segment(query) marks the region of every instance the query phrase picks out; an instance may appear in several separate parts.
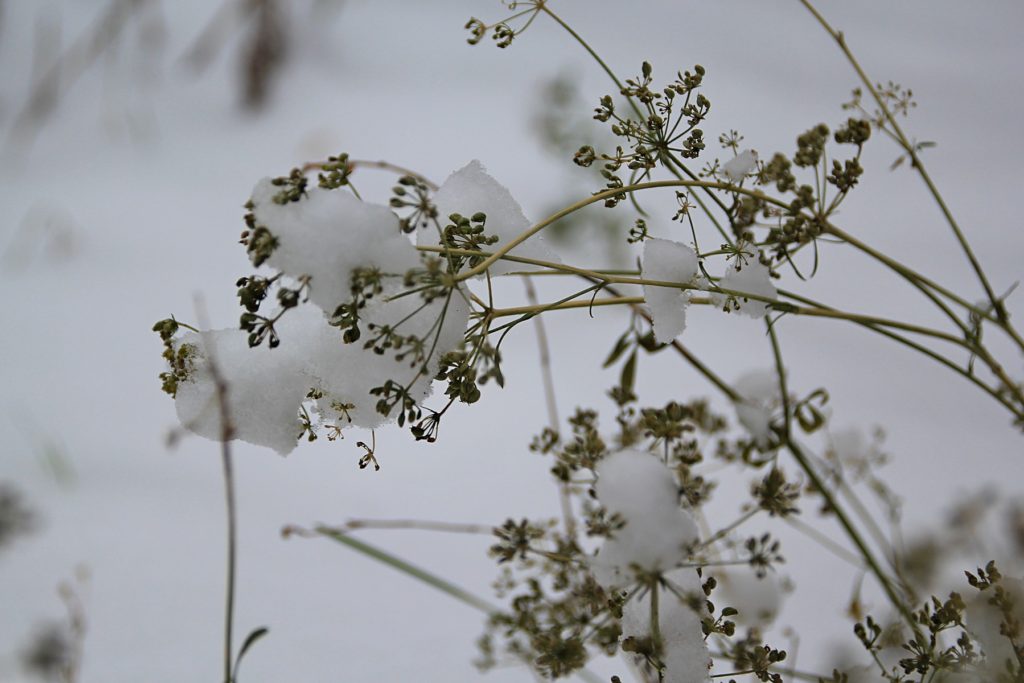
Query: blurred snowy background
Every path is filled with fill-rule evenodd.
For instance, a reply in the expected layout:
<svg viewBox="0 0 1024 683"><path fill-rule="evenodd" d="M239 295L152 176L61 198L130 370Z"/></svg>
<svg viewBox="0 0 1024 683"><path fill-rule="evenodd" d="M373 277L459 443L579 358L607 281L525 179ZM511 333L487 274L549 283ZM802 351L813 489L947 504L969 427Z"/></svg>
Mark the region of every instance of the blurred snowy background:
<svg viewBox="0 0 1024 683"><path fill-rule="evenodd" d="M575 80L582 100L569 126L588 126L589 112L610 84L569 36L543 17L507 50L465 44L467 18L499 19L504 8L488 0L438 0L430 3L311 0L278 1L277 32L231 13L241 3L198 0L8 0L0 3L0 280L7 316L0 327L0 484L16 488L36 514L35 532L0 548L0 680L21 681L19 654L41 624L65 614L55 588L82 567L90 576L81 591L87 622L82 683L213 681L220 671L224 544L222 485L217 445L193 437L168 450L165 436L176 422L172 402L159 391L160 343L150 326L170 314L194 321L194 299L201 297L214 327L237 321L234 281L251 269L238 241L243 204L256 180L344 150L360 159L387 159L438 179L478 157L536 220L589 189L570 160L547 151L537 120L556 76ZM405 517L486 523L558 511L547 462L526 450L531 436L546 424L534 332L525 326L504 346L510 385L446 419L439 442L422 447L394 429L377 433L382 471L358 471L356 439L302 446L288 459L241 443L236 450L241 530L237 638L258 625L272 631L247 657L241 676L248 681L459 681L479 678L471 662L483 619L470 608L329 541L280 539L283 524ZM1022 277L1024 238L1018 207L1024 142L1021 132L1024 4L1009 0L979 4L936 0L820 4L875 78L909 85L920 103L905 128L918 139L938 141L925 158L1000 292ZM795 0L611 3L560 0L554 7L624 77L650 60L657 80L701 62L713 108L706 139L735 127L763 154L791 150L796 135L819 121L838 123L855 77L838 51ZM996 404L925 359L838 322L786 319L780 330L797 392L828 386L838 427L886 428L890 482L906 500L906 534L948 524L947 511L963 495L983 500L1021 496L1024 475L1022 439ZM843 226L872 244L980 298L981 293L918 178L905 169L888 172L897 149L878 139L866 149L866 179L843 208ZM801 633L798 668L824 667L851 631L844 610L855 574L796 535L787 539L785 572L799 587L778 621ZM580 404L608 407L602 393L617 377L597 369L625 318L599 311L548 317L561 414ZM839 307L935 323L919 296L847 250L825 247L814 295ZM496 574L485 537L378 530L363 537L485 596ZM728 379L771 363L760 323L693 309L683 341ZM639 392L648 404L712 393L674 358L658 356L640 367ZM603 230L583 224L578 252L557 242L564 255L592 265L607 259ZM367 170L359 187L384 202L391 177ZM997 545L1010 542L997 509L983 526ZM522 668L488 673L492 681L530 680ZM723 494L716 525L736 515ZM655 236L672 236L668 218L651 225ZM510 303L522 290L515 281L503 287ZM1009 309L1024 318L1020 293Z"/></svg>

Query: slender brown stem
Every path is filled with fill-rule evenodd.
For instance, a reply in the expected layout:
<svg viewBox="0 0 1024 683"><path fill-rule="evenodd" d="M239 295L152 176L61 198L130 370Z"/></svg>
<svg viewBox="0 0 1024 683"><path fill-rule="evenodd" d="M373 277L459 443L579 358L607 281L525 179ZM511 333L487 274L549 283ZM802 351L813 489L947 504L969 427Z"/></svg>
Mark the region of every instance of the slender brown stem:
<svg viewBox="0 0 1024 683"><path fill-rule="evenodd" d="M558 413L554 379L551 364L550 348L544 322L542 316L535 316L533 320L537 339L541 373L544 386L546 408L548 413L549 427L556 434L559 430L560 421ZM560 482L558 486L559 492L559 503L567 535L571 538L576 539L576 522L574 513L572 508L570 484L566 482ZM528 301L532 306L539 306L537 294L530 277L522 278Z"/></svg>
<svg viewBox="0 0 1024 683"><path fill-rule="evenodd" d="M487 525L436 521L403 519L390 520L378 519L351 519L339 527L330 527L339 534L360 529L412 529L469 534L493 534L495 527Z"/></svg>
<svg viewBox="0 0 1024 683"><path fill-rule="evenodd" d="M725 537L734 530L747 521L756 514L761 511L761 508L755 507L742 514L738 519L709 536L706 540L700 543L699 548L706 548L712 545L719 540Z"/></svg>
<svg viewBox="0 0 1024 683"><path fill-rule="evenodd" d="M899 595L887 574L883 570L873 553L838 501L828 488L807 455L792 436L785 372L781 351L774 326L768 324L768 334L771 342L784 408L784 419L782 436L784 445L793 456L806 476L810 479L817 493L822 496L830 512L835 516L881 586L893 607L898 611L915 634L919 633L920 628L906 604L905 600Z"/></svg>
<svg viewBox="0 0 1024 683"><path fill-rule="evenodd" d="M230 442L226 440L222 443L222 458L227 514L227 568L224 637L224 676L225 683L233 683L232 668L232 651L233 617L235 594L236 559L237 547L237 525L232 458L230 448Z"/></svg>
<svg viewBox="0 0 1024 683"><path fill-rule="evenodd" d="M904 134L895 117L871 80L867 75L848 46L842 32L831 26L828 22L809 0L799 0L825 30L836 42L865 87L869 91L883 115L897 137L899 143L910 159L912 167L918 172L949 225L984 289L988 298L1001 321L1005 321L1005 314L982 268L961 229L927 171L914 146Z"/></svg>
<svg viewBox="0 0 1024 683"><path fill-rule="evenodd" d="M205 347L209 370L214 386L214 397L220 420L220 429L221 453L227 517L227 555L224 627L224 661L223 665L224 683L234 683L232 670L233 654L233 627L236 575L237 537L237 515L231 446L234 430L230 409L228 384L221 371L215 350L209 342L206 334L202 334L201 338ZM201 301L197 299L196 304L197 319L203 329L207 328L205 310Z"/></svg>
<svg viewBox="0 0 1024 683"><path fill-rule="evenodd" d="M712 181L690 180L663 180L639 183L602 191L576 202L545 218L506 243L476 266L459 274L456 279L460 281L479 275L517 246L544 229L565 217L591 204L630 193L652 189L672 187L696 187L723 190L746 196L751 196L783 209L788 209L788 205L780 200L770 197L759 191L745 189L731 184Z"/></svg>
<svg viewBox="0 0 1024 683"><path fill-rule="evenodd" d="M830 538L812 526L804 522L797 517L793 516L788 516L783 518L791 527L807 536L817 543L828 550L837 557L847 562L853 566L861 570L866 570L866 567L862 559L842 546L838 544Z"/></svg>

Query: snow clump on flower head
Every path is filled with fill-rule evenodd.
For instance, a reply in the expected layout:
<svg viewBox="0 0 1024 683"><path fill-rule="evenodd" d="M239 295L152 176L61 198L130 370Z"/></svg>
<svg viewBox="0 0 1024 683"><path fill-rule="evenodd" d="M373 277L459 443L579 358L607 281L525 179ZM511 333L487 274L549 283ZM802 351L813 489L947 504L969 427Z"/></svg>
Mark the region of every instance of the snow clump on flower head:
<svg viewBox="0 0 1024 683"><path fill-rule="evenodd" d="M281 190L268 177L257 183L252 194L252 211L256 224L265 227L277 240L278 244L266 261L267 265L291 277L310 276L309 299L328 315L332 315L337 307L349 299L353 273L358 269L376 268L387 273L401 274L420 265L420 255L401 230L398 217L387 207L363 202L347 191L311 187L301 200L282 203L274 199ZM395 291L401 286L401 277L384 282L386 290Z"/></svg>
<svg viewBox="0 0 1024 683"><path fill-rule="evenodd" d="M604 543L594 561L595 576L605 585L625 585L632 581L632 565L649 572L667 571L680 564L689 554L698 537L697 526L689 512L680 507L678 486L670 470L651 453L637 450L624 450L605 457L597 466L598 481L595 487L598 499L609 512L618 514L626 524Z"/></svg>
<svg viewBox="0 0 1024 683"><path fill-rule="evenodd" d="M390 208L361 201L345 189L309 186L297 172L287 179L263 179L256 184L249 205L247 246L254 265L271 269L271 275L240 279L239 285L259 279L264 287L247 315L258 325L272 324L264 337L235 328L164 338L173 382L164 388L174 395L180 421L187 429L207 438L220 439L224 433L214 370L224 380L232 437L288 454L303 434L320 424L336 430L350 426L373 428L398 416L406 398L416 404L428 397L442 357L462 344L471 309L463 288L436 276L437 256L431 267L402 229L400 219ZM497 249L531 226L508 191L487 174L477 161L454 173L433 197L440 213L486 214L486 234L498 236ZM558 261L536 237L512 249L514 255ZM291 289L291 299L280 298L277 310L257 311L261 303L270 309L276 298L266 295L271 286ZM500 261L490 268L493 275L512 270ZM397 401L381 402L389 385ZM339 326L352 333L345 343ZM436 244L437 226L428 226ZM422 229L417 240L429 242ZM406 293L411 288L426 290Z"/></svg>
<svg viewBox="0 0 1024 683"><path fill-rule="evenodd" d="M610 512L625 522L603 544L590 563L596 580L609 590L625 590L656 575L675 590L643 588L624 604L622 621L623 637L651 638L652 590L659 590L658 624L665 667L663 680L669 683L704 683L709 680L710 656L702 633L701 618L707 614L706 600L696 570L679 566L691 553L699 538L696 524L691 514L680 506L679 489L673 474L655 455L644 451L627 449L612 454L600 461L596 469L598 480L595 487L598 500Z"/></svg>
<svg viewBox="0 0 1024 683"><path fill-rule="evenodd" d="M773 284L770 272L767 266L760 261L755 252L754 256L745 252L735 256L725 274L717 283L721 289L733 291L737 294L727 294L719 292L712 295L716 304L724 307L726 311L733 310L755 319L765 317L769 306L764 299L776 302L778 294ZM756 299L745 295L761 297Z"/></svg>
<svg viewBox="0 0 1024 683"><path fill-rule="evenodd" d="M699 264L696 252L685 244L663 239L652 238L644 241L642 264L643 279L687 284L696 283L699 277ZM651 312L655 337L659 343L669 343L685 329L686 309L690 301L691 290L645 284L643 288L644 298Z"/></svg>
<svg viewBox="0 0 1024 683"><path fill-rule="evenodd" d="M741 376L734 385L741 398L734 404L739 422L748 432L759 448L765 448L770 444L773 434L771 425L774 414L782 404L778 379L774 372L767 371L750 371Z"/></svg>
<svg viewBox="0 0 1024 683"><path fill-rule="evenodd" d="M516 201L507 189L490 176L479 161L475 160L451 174L438 190L433 199L438 211L438 219L443 227L452 213L468 216L480 211L486 215L485 234L497 236L498 242L489 249L496 251L530 228L531 224ZM509 255L559 263L559 259L547 246L542 234L537 234L512 249ZM537 266L507 261L496 261L489 269L492 276L501 275L514 271L525 271L536 270ZM428 246L437 245L437 229L429 225L419 230L417 238L420 245Z"/></svg>
<svg viewBox="0 0 1024 683"><path fill-rule="evenodd" d="M742 152L726 163L722 167L722 174L729 180L735 183L741 182L744 178L755 170L757 166L757 153L749 149Z"/></svg>
<svg viewBox="0 0 1024 683"><path fill-rule="evenodd" d="M701 620L707 615L707 598L702 588L699 576L693 568L679 568L665 574L662 578L671 589L659 588L658 605L658 625L663 651L660 659L664 665L664 676L660 680L666 683L709 683L712 660L705 640ZM651 638L652 612L652 593L648 593L633 598L624 605L622 621L623 635L627 637Z"/></svg>
<svg viewBox="0 0 1024 683"><path fill-rule="evenodd" d="M248 348L247 333L239 329L223 329L199 333L189 333L180 339L177 348L184 348L189 356L190 377L179 384L175 399L175 406L179 420L185 428L208 439L221 440L223 425L214 374L214 366L227 387L226 400L229 420L235 437L253 444L269 447L282 454L290 452L296 444L300 432L299 407L308 389L309 379L302 374L300 361L292 351L266 347Z"/></svg>

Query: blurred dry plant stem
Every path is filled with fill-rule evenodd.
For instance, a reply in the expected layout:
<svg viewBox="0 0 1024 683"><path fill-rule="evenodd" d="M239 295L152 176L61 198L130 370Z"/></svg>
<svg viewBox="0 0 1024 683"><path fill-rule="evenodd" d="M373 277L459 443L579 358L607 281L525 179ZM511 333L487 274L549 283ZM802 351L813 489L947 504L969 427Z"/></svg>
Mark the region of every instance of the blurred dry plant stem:
<svg viewBox="0 0 1024 683"><path fill-rule="evenodd" d="M162 14L163 0L109 0L94 22L63 49L61 23L46 17L45 12L37 19L29 92L7 131L7 148L19 150L28 149L58 108L63 98L103 55L115 52L133 25L141 37L138 43L140 51L160 52L164 42L166 29ZM235 32L242 34L237 53L239 94L242 105L251 110L262 109L271 98L275 78L280 75L286 62L291 38L287 3L279 0L224 0L180 61L198 75L208 69ZM134 52L128 59L136 60L140 55Z"/></svg>
<svg viewBox="0 0 1024 683"><path fill-rule="evenodd" d="M225 0L184 57L184 61L197 72L206 69L226 43L232 29L239 27L245 32L240 54L240 76L243 103L249 108L258 109L265 105L270 94L272 79L279 74L287 56L289 40L286 22L285 3L274 0Z"/></svg>
<svg viewBox="0 0 1024 683"><path fill-rule="evenodd" d="M159 18L147 17L144 10L157 8L160 0L111 0L92 27L79 36L67 49L60 53L60 32L58 27L41 21L37 27L31 91L24 105L17 113L8 135L8 146L17 145L28 146L57 108L61 98L96 62L104 53L116 46L127 26L138 16L144 24L142 29L154 32L155 37L148 41L149 46L157 45L163 30Z"/></svg>

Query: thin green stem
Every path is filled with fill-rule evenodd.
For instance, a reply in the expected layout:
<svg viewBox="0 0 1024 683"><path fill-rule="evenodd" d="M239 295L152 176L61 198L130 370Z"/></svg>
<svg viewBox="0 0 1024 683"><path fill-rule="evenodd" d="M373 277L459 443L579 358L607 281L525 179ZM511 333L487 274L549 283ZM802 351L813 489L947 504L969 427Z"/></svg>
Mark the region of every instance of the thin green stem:
<svg viewBox="0 0 1024 683"><path fill-rule="evenodd" d="M644 304L644 298L637 296L632 297L612 297L587 301L566 301L561 303L541 304L495 309L490 312L491 317L495 318L528 314L535 314L549 311L564 310L631 304Z"/></svg>
<svg viewBox="0 0 1024 683"><path fill-rule="evenodd" d="M904 600L898 593L865 541L837 500L828 489L808 456L796 442L791 433L790 413L786 391L785 371L780 347L774 326L768 325L768 331L780 385L784 409L783 438L784 444L824 500L829 509L837 518L847 535L854 544L883 589L894 608L898 611L915 634L919 634L919 627Z"/></svg>
<svg viewBox="0 0 1024 683"><path fill-rule="evenodd" d="M224 683L233 683L232 667L233 653L232 637L233 633L233 618L235 594L237 542L237 520L232 458L228 439L224 440L221 447L222 453L223 476L225 488L225 497L227 513L227 548L226 589L224 635Z"/></svg>
<svg viewBox="0 0 1024 683"><path fill-rule="evenodd" d="M696 181L700 178L685 165L680 162L670 153L665 153L662 158L669 171L678 179L683 180L683 173L692 180ZM735 242L699 195L694 192L693 197L699 207L709 219L725 242L731 245ZM712 199L725 214L729 216L729 210L721 199L708 188L704 188L704 192Z"/></svg>
<svg viewBox="0 0 1024 683"><path fill-rule="evenodd" d="M736 390L713 371L677 340L673 340L670 345L673 349L693 367L710 381L731 400L735 402L741 400L741 396Z"/></svg>
<svg viewBox="0 0 1024 683"><path fill-rule="evenodd" d="M901 615L914 632L918 632L919 628L904 600L900 597L889 578L885 573L862 537L836 499L827 489L806 454L791 438L787 438L785 446L797 461L801 468L810 479L816 490L822 497L864 559L871 573L875 576L892 605Z"/></svg>
<svg viewBox="0 0 1024 683"><path fill-rule="evenodd" d="M780 673L788 677L809 681L812 683L819 683L827 678L826 676L798 670L788 667L772 666L769 671ZM733 662L734 657L725 652L712 652L711 655L715 658ZM735 673L728 675L736 675Z"/></svg>
<svg viewBox="0 0 1024 683"><path fill-rule="evenodd" d="M806 523L794 516L788 516L783 518L791 527L807 536L814 541L829 551L834 555L850 564L857 569L863 570L867 569L862 559L842 546L838 544L826 535L819 531L811 525Z"/></svg>
<svg viewBox="0 0 1024 683"><path fill-rule="evenodd" d="M479 524L455 523L438 521L403 519L351 519L341 526L333 529L339 533L343 533L360 529L413 529L439 532L493 535L496 527Z"/></svg>
<svg viewBox="0 0 1024 683"><path fill-rule="evenodd" d="M524 307L524 309L528 309L515 320L500 326L490 329L488 333L502 332L548 310L555 310L559 307L583 295L600 289L601 285L594 286L572 294L557 301L548 304L544 304L537 307ZM487 316L489 320L494 317L492 310Z"/></svg>
<svg viewBox="0 0 1024 683"><path fill-rule="evenodd" d="M661 637L658 582L653 580L651 588L651 599L650 620L651 636L656 651L660 650L661 646Z"/></svg>
<svg viewBox="0 0 1024 683"><path fill-rule="evenodd" d="M712 370L676 339L671 342L670 346L697 371L733 401L740 400L739 394L716 373ZM649 312L637 303L632 306L634 312L649 324L653 324L653 320ZM605 290L614 296L621 296L614 286L604 286Z"/></svg>
<svg viewBox="0 0 1024 683"><path fill-rule="evenodd" d="M867 75L848 46L842 32L832 27L809 0L799 0L811 13L818 22L836 42L866 88L870 93L896 135L901 146L909 157L913 168L918 172L941 211L975 272L1000 320L1006 322L1005 313L965 236L937 188L930 177L914 146L904 134L895 117L871 80Z"/></svg>
<svg viewBox="0 0 1024 683"><path fill-rule="evenodd" d="M777 303L774 299L760 295L729 289L720 289L720 293L764 302L775 309L789 314L846 320L857 323L889 327L928 336L970 349L965 341L957 337L932 329L899 321L840 311L829 308L810 308ZM602 298L589 302L569 301L557 304L543 304L495 309L490 312L493 318L554 310L560 310L629 304L638 304L646 302L642 296ZM667 287L688 290L700 289L694 285L638 278L604 277L599 279L611 283ZM705 297L692 297L689 302L696 305L716 305L713 299Z"/></svg>
<svg viewBox="0 0 1024 683"><path fill-rule="evenodd" d="M461 273L455 278L460 281L473 277L484 272L499 259L523 242L559 220L591 204L623 194L651 189L670 187L704 187L712 189L726 190L753 197L782 208L788 208L788 205L781 201L770 197L759 191L749 190L725 183L709 181L663 180L640 183L602 191L567 206L531 227L503 245L475 267Z"/></svg>
<svg viewBox="0 0 1024 683"><path fill-rule="evenodd" d="M762 510L760 507L754 507L744 513L732 523L720 529L700 544L700 548L708 547L723 538Z"/></svg>
<svg viewBox="0 0 1024 683"><path fill-rule="evenodd" d="M486 614L497 613L500 608L448 581L432 573L352 536L330 527L319 525L312 529L313 534L325 537L344 545L424 583ZM302 533L293 528L287 530L291 533Z"/></svg>
<svg viewBox="0 0 1024 683"><path fill-rule="evenodd" d="M1007 376L987 351L947 333L906 323L839 311L821 303L785 290L778 290L781 296L811 305L811 309L796 307L783 309L776 305L776 309L804 315L848 320L921 353L965 378L1009 410L1018 419L1024 418L1024 414L1013 402L972 373L931 349L885 328L889 326L932 337L960 346L979 356L1007 386L1012 386ZM499 258L507 261L542 267L549 270L529 275L575 275L596 283L638 285L651 285L693 289L692 285L651 280L640 277L624 276L616 273L634 273L638 271L616 271L581 268L553 262L505 254ZM491 252L454 249L430 246L419 246L420 251L475 256L492 256ZM727 384L715 379L713 374L693 356L688 360L719 388L728 395ZM589 303L570 303L563 299L564 305L548 306L544 310L571 309L589 307ZM628 302L624 296L618 303L638 306L639 298L631 298ZM698 305L711 303L700 297L692 297L690 302ZM758 295L748 295L771 305L776 302ZM601 299L597 305L615 305L612 301ZM728 294L746 295L743 292L722 291ZM911 272L910 281L920 287L913 279L916 275ZM611 293L615 291L607 285L604 289ZM672 342L681 353L679 342ZM863 246L871 250L860 242L854 246ZM649 317L641 313L648 321Z"/></svg>
<svg viewBox="0 0 1024 683"><path fill-rule="evenodd" d="M443 578L366 542L362 541L336 529L319 524L311 530L290 526L282 530L284 536L298 535L305 537L321 536L333 540L413 578L487 615L501 612L499 607ZM589 683L601 683L601 679L586 669L581 669L575 673Z"/></svg>
<svg viewBox="0 0 1024 683"><path fill-rule="evenodd" d="M625 90L625 86L608 65L589 44L570 26L548 8L546 2L539 8L572 36L580 46L585 49L616 86L620 94ZM661 156L666 167L676 178L682 180L682 173L696 181L699 177L669 152L665 152ZM710 209L699 196L694 195L694 199L725 240L731 244L732 240ZM639 120L645 120L646 116L632 97L626 96L628 102ZM728 209L718 196L711 192L709 188L705 188L705 192L718 206L722 211L728 215Z"/></svg>
<svg viewBox="0 0 1024 683"><path fill-rule="evenodd" d="M220 422L219 434L225 495L227 531L226 593L225 597L223 671L224 683L234 683L232 670L233 658L233 627L236 575L237 535L237 516L231 445L235 430L232 420L229 398L229 388L206 333L200 333L202 342L206 348L210 374L214 385L214 400ZM201 326L205 327L205 311L201 301L196 299L197 317Z"/></svg>
<svg viewBox="0 0 1024 683"><path fill-rule="evenodd" d="M868 322L860 321L853 321L857 324L908 347L936 361L969 381L1005 407L1018 418L1024 418L1024 416L1013 403L975 375L947 358L924 346L912 340ZM828 307L808 298L782 290L778 290L781 295L822 308Z"/></svg>
<svg viewBox="0 0 1024 683"><path fill-rule="evenodd" d="M621 93L626 88L609 66L591 46L580 35L549 8L546 2L539 8L575 39L579 45L584 48L612 81ZM626 98L638 117L644 118L644 115L631 96Z"/></svg>
<svg viewBox="0 0 1024 683"><path fill-rule="evenodd" d="M965 323L942 302L935 297L934 293L940 294L963 307L970 312L997 323L986 311L968 302L961 297L923 275L875 249L834 225L826 221L825 226L826 232L840 239L887 266L923 292L956 324L966 333L969 331Z"/></svg>
<svg viewBox="0 0 1024 683"><path fill-rule="evenodd" d="M549 428L556 434L559 430L560 422L558 413L554 379L551 364L550 348L544 322L542 316L535 316L534 321L534 327L537 339L539 360L544 389L545 401L549 422ZM567 536L576 540L576 521L572 506L570 485L566 482L558 483L559 503ZM537 294L532 282L529 278L522 278L528 302L532 305L539 305Z"/></svg>

